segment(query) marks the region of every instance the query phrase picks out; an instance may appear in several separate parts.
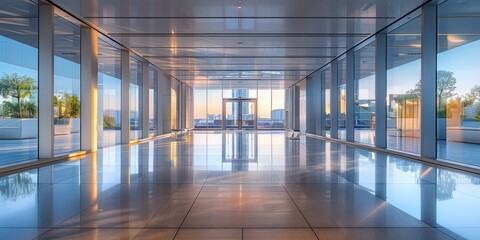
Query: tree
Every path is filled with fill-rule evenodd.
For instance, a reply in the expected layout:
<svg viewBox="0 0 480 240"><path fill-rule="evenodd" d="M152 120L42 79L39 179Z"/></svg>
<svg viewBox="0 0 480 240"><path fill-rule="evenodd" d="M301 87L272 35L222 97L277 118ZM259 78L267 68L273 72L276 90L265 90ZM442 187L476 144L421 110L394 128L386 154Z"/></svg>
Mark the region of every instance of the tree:
<svg viewBox="0 0 480 240"><path fill-rule="evenodd" d="M54 96L54 105L58 110L58 118L62 119L63 118L79 118L80 116L80 100L78 96L70 94L71 93L63 93L56 96Z"/></svg>
<svg viewBox="0 0 480 240"><path fill-rule="evenodd" d="M112 116L108 115L104 115L103 118L103 127L107 129L112 129L116 127L115 118Z"/></svg>
<svg viewBox="0 0 480 240"><path fill-rule="evenodd" d="M475 100L480 98L480 85L474 85L470 91L470 94L469 94L471 98Z"/></svg>
<svg viewBox="0 0 480 240"><path fill-rule="evenodd" d="M441 106L445 104L447 99L454 96L454 92L456 88L456 79L453 75L453 72L443 70L439 70L438 72L437 70L437 90L438 102L439 106Z"/></svg>
<svg viewBox="0 0 480 240"><path fill-rule="evenodd" d="M37 89L35 85L34 79L28 76L19 76L16 72L10 75L6 74L0 79L0 94L3 98L7 98L11 97L17 99L18 109L18 114L12 114L21 118L24 117L23 110L23 99L31 96L33 91ZM6 102L4 100L4 105Z"/></svg>
<svg viewBox="0 0 480 240"><path fill-rule="evenodd" d="M65 107L63 102L60 96L54 96L53 103L54 101L54 105L58 110L58 117L59 119L64 118L63 109Z"/></svg>
<svg viewBox="0 0 480 240"><path fill-rule="evenodd" d="M18 118L20 118L19 111L19 104L17 103L6 101L3 102L2 115L3 117Z"/></svg>
<svg viewBox="0 0 480 240"><path fill-rule="evenodd" d="M65 107L66 105L65 113L67 117L72 118L79 118L80 116L80 100L78 96L69 94L66 94L65 97Z"/></svg>
<svg viewBox="0 0 480 240"><path fill-rule="evenodd" d="M456 109L461 110L463 106L463 105L461 97L457 96L456 98L449 99L448 103L444 104L447 106L446 109L446 116L444 117L451 118L453 117L452 110L452 109ZM460 111L460 116L463 117L463 111Z"/></svg>
<svg viewBox="0 0 480 240"><path fill-rule="evenodd" d="M418 101L420 99L421 93L421 81L419 81L415 86L415 88L409 90L404 94L399 95L393 99L399 104L402 105L406 104L407 101L412 100Z"/></svg>
<svg viewBox="0 0 480 240"><path fill-rule="evenodd" d="M464 95L463 98L462 105L464 108L467 107L472 106L474 104L475 100L474 98L473 98L469 95Z"/></svg>

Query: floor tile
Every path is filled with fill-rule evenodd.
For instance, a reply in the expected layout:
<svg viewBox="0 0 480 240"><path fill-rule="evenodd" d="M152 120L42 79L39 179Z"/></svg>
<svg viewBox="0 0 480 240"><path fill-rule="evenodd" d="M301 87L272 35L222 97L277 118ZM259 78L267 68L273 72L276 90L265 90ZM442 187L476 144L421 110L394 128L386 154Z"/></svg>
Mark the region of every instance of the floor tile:
<svg viewBox="0 0 480 240"><path fill-rule="evenodd" d="M393 240L422 240L426 239L445 240L453 239L435 229L429 228L315 228L315 232L320 240L347 240L351 239L366 240L382 240L386 239Z"/></svg>
<svg viewBox="0 0 480 240"><path fill-rule="evenodd" d="M290 212L286 211L274 212L265 212L261 213L255 212L226 212L192 211L187 217L183 226L197 228L246 228L251 227L272 228L279 227L277 228L286 227L308 227L307 223L300 212Z"/></svg>
<svg viewBox="0 0 480 240"><path fill-rule="evenodd" d="M140 232L134 239L139 240L170 240L174 239L175 234L177 233L178 229L172 228L145 228L147 229L142 229Z"/></svg>
<svg viewBox="0 0 480 240"><path fill-rule="evenodd" d="M55 228L36 238L40 240L55 239L63 239L68 240L72 239L79 240L89 239L96 240L104 240L127 239L133 239L142 229L128 228L117 229L101 228Z"/></svg>
<svg viewBox="0 0 480 240"><path fill-rule="evenodd" d="M243 239L246 240L260 239L265 240L289 240L293 239L302 240L316 240L317 238L314 233L312 229L308 228L286 228L282 229L243 229Z"/></svg>
<svg viewBox="0 0 480 240"><path fill-rule="evenodd" d="M222 240L242 240L242 229L180 229L175 239L176 240L217 240L215 239Z"/></svg>

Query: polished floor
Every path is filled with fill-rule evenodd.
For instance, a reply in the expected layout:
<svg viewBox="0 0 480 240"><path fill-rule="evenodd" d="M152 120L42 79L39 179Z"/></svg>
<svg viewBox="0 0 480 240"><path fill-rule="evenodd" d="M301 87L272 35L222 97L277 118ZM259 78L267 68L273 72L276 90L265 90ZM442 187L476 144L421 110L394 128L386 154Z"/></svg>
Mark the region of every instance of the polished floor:
<svg viewBox="0 0 480 240"><path fill-rule="evenodd" d="M105 148L83 158L0 177L0 239L268 239L476 239L480 233L480 176L428 165L398 157L303 136L300 141L287 139L284 131L231 131L205 132L195 131L186 136L175 139L165 138L132 146L117 146Z"/></svg>

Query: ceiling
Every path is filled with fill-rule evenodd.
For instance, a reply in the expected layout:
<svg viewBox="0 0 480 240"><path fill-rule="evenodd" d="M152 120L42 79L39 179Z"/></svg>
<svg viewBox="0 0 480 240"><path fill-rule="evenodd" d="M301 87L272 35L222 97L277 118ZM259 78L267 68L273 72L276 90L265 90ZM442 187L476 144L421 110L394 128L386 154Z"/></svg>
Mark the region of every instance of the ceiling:
<svg viewBox="0 0 480 240"><path fill-rule="evenodd" d="M416 8L428 0L240 0L57 0L51 1L70 13L87 21L101 29L114 39L143 56L163 70L180 80L192 86L210 85L237 86L271 86L275 88L285 88L302 79L350 48L382 28Z"/></svg>

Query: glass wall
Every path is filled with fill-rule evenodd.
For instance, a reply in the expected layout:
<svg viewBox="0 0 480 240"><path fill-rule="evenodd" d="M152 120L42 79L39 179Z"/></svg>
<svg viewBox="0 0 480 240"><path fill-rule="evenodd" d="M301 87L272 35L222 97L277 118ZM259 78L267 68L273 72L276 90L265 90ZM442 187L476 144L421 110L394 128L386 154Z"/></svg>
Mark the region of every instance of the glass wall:
<svg viewBox="0 0 480 240"><path fill-rule="evenodd" d="M142 138L142 92L143 80L142 63L137 60L133 58L130 58L130 87L129 91L130 97L130 140L136 140Z"/></svg>
<svg viewBox="0 0 480 240"><path fill-rule="evenodd" d="M338 139L342 140L346 140L346 118L347 114L346 107L346 95L347 69L346 58L342 58L338 63L338 119Z"/></svg>
<svg viewBox="0 0 480 240"><path fill-rule="evenodd" d="M194 102L193 100L194 114L194 128L207 128L207 89L209 88L202 86L194 86L193 89L193 94Z"/></svg>
<svg viewBox="0 0 480 240"><path fill-rule="evenodd" d="M472 15L472 9L480 9L480 1L470 1L460 4L453 1L447 1L438 7L438 40L437 73L437 134L438 158L457 161L464 163L480 166L478 155L480 147L480 79L480 62L477 58L480 54L480 30L477 26L480 19L479 15Z"/></svg>
<svg viewBox="0 0 480 240"><path fill-rule="evenodd" d="M387 148L418 154L420 153L420 123L421 111L420 107L421 75L421 18L417 17L400 27L387 34Z"/></svg>
<svg viewBox="0 0 480 240"><path fill-rule="evenodd" d="M257 102L258 106L257 115L257 127L258 129L267 128L271 128L272 126L272 91L269 87L268 89L258 89L258 95Z"/></svg>
<svg viewBox="0 0 480 240"><path fill-rule="evenodd" d="M257 129L283 129L285 126L285 90L281 89L274 89L271 87L264 87L257 89L257 87L249 89L234 89L224 86L220 83L211 83L207 86L194 86L193 89L194 98L193 102L194 110L194 127L200 129L205 128L218 129L223 128L223 99L237 98L250 99L257 99ZM252 104L243 106L244 112L244 117L253 123L253 114L254 110L249 108L254 106ZM228 116L232 117L232 109L227 109L231 113L224 113L228 121Z"/></svg>
<svg viewBox="0 0 480 240"><path fill-rule="evenodd" d="M37 5L29 1L19 1L15 3L12 1L6 4L0 5L0 97L0 165L10 164L24 160L35 159L38 157L38 38L38 9ZM9 5L15 4L15 8Z"/></svg>
<svg viewBox="0 0 480 240"><path fill-rule="evenodd" d="M54 155L60 155L80 150L80 63L80 27L56 15L54 22L54 51L55 55L54 60Z"/></svg>
<svg viewBox="0 0 480 240"><path fill-rule="evenodd" d="M285 128L285 90L281 89L272 89L271 94L271 99L272 97L271 104L271 128L277 129L281 129ZM259 93L259 98L260 96L260 91Z"/></svg>
<svg viewBox="0 0 480 240"><path fill-rule="evenodd" d="M371 145L374 145L375 141L375 61L375 43L373 42L355 52L354 56L355 62L354 85L354 111L355 109L354 123L355 133L354 131L355 142L363 143Z"/></svg>
<svg viewBox="0 0 480 240"><path fill-rule="evenodd" d="M177 129L177 113L178 115L177 108L177 99L178 89L177 80L173 80L172 78L171 83L171 124L171 129Z"/></svg>
<svg viewBox="0 0 480 240"><path fill-rule="evenodd" d="M149 68L149 122L148 120L149 128L149 136L153 136L158 135L158 128L157 130L158 122L158 74L159 74L157 69L151 66Z"/></svg>
<svg viewBox="0 0 480 240"><path fill-rule="evenodd" d="M323 96L322 95L323 101L323 116L322 121L323 119L322 128L322 136L329 137L330 137L331 119L330 105L331 99L331 71L329 66L327 69L321 71L322 90Z"/></svg>
<svg viewBox="0 0 480 240"><path fill-rule="evenodd" d="M100 39L99 38L98 49L98 129L98 142L99 148L113 145L121 143L121 101L121 51Z"/></svg>
<svg viewBox="0 0 480 240"><path fill-rule="evenodd" d="M222 86L219 84L209 84L209 86L207 96L207 127L210 128L222 128L222 119L223 107Z"/></svg>

